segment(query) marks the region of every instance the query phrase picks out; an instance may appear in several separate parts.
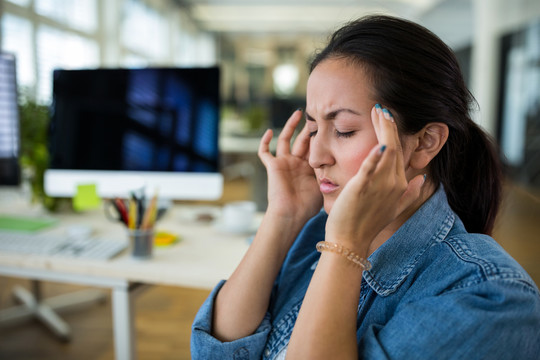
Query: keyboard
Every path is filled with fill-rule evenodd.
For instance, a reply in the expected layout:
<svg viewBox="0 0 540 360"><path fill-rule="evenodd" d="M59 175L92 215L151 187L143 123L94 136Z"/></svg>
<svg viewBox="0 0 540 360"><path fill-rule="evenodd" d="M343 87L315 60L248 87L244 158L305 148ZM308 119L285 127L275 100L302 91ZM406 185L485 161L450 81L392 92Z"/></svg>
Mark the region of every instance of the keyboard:
<svg viewBox="0 0 540 360"><path fill-rule="evenodd" d="M98 260L108 260L127 248L128 242L124 241L92 237L84 238L71 238L66 236L36 233L31 233L4 231L0 231L0 253L11 253L31 255L37 255Z"/></svg>

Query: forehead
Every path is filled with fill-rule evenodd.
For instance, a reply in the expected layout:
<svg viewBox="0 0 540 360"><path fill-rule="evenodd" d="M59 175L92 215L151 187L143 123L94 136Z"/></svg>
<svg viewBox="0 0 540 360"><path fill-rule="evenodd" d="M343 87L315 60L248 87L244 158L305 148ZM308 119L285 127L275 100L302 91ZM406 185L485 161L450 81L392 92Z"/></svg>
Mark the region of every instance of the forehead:
<svg viewBox="0 0 540 360"><path fill-rule="evenodd" d="M327 59L316 66L311 73L307 84L306 107L312 111L330 111L337 107L341 107L345 106L353 108L361 106L367 106L371 107L374 101L373 90L366 72L363 66L351 62L345 59Z"/></svg>

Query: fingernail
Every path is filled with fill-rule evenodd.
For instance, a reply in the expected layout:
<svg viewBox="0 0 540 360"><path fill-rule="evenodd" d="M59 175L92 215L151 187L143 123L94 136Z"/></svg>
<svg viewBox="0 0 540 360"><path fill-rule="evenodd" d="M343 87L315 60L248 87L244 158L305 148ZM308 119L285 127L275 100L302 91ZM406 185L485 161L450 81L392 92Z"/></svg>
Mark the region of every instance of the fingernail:
<svg viewBox="0 0 540 360"><path fill-rule="evenodd" d="M428 174L423 174L423 183L425 183L427 175Z"/></svg>
<svg viewBox="0 0 540 360"><path fill-rule="evenodd" d="M380 154L381 154L385 151L386 147L386 145L382 145L380 149Z"/></svg>
<svg viewBox="0 0 540 360"><path fill-rule="evenodd" d="M394 119L392 114L388 109L384 108L383 111L384 117L392 122L394 122Z"/></svg>
<svg viewBox="0 0 540 360"><path fill-rule="evenodd" d="M301 107L300 107L296 109L296 111L300 111L303 112L303 108Z"/></svg>
<svg viewBox="0 0 540 360"><path fill-rule="evenodd" d="M382 108L380 104L377 103L375 106L377 114L380 114Z"/></svg>

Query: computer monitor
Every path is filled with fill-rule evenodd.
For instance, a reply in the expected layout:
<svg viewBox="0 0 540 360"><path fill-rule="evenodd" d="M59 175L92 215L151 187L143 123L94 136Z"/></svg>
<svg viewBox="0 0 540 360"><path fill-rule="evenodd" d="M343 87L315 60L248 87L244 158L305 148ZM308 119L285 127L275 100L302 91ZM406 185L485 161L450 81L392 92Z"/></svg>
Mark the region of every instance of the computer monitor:
<svg viewBox="0 0 540 360"><path fill-rule="evenodd" d="M0 53L0 185L5 186L18 186L21 180L19 163L20 145L20 136L16 71L16 61L14 55L6 53Z"/></svg>
<svg viewBox="0 0 540 360"><path fill-rule="evenodd" d="M272 129L282 129L288 119L296 109L301 108L305 108L306 101L305 97L297 97L289 97L283 98L273 97L270 102L270 121Z"/></svg>
<svg viewBox="0 0 540 360"><path fill-rule="evenodd" d="M53 93L49 139L50 165L45 174L45 191L49 196L70 197L75 194L79 185L95 184L98 195L105 197L127 197L133 191L145 188L148 196L158 190L161 199L202 200L216 200L222 195L223 178L219 170L219 148L218 144L220 107L219 86L219 67L203 68L170 68L55 70L53 76Z"/></svg>

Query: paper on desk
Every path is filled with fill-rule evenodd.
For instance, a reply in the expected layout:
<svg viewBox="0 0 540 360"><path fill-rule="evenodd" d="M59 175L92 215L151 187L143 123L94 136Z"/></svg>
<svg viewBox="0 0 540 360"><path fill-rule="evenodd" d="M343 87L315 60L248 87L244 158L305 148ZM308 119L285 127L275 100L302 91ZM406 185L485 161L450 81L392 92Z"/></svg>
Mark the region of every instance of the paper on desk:
<svg viewBox="0 0 540 360"><path fill-rule="evenodd" d="M34 218L30 217L18 216L0 215L0 230L4 230L29 231L36 231L54 224L57 222L56 219L48 218Z"/></svg>

